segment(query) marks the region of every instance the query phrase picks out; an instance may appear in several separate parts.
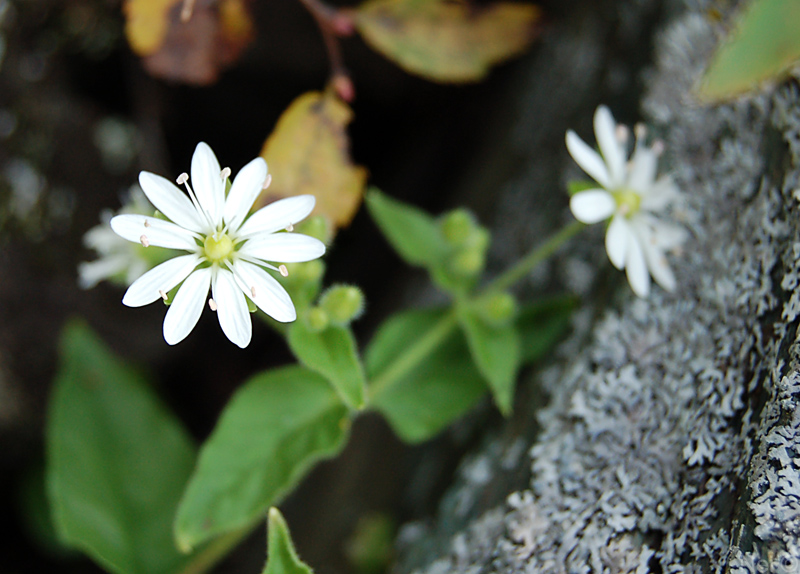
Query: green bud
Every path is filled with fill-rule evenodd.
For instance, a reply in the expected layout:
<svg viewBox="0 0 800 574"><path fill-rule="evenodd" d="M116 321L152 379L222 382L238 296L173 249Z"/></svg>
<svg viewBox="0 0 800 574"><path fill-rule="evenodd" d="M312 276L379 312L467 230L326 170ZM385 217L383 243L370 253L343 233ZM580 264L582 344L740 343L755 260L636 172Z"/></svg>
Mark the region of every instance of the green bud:
<svg viewBox="0 0 800 574"><path fill-rule="evenodd" d="M332 227L327 218L321 215L316 215L306 219L295 226L294 231L313 237L321 241L327 245L332 237Z"/></svg>
<svg viewBox="0 0 800 574"><path fill-rule="evenodd" d="M294 283L314 283L320 281L324 275L325 271L325 265L320 259L307 262L297 263L289 263L285 264L288 272L287 281Z"/></svg>
<svg viewBox="0 0 800 574"><path fill-rule="evenodd" d="M305 320L306 324L312 332L316 332L318 333L325 330L328 326L330 322L330 319L326 311L319 307L311 307L305 315Z"/></svg>
<svg viewBox="0 0 800 574"><path fill-rule="evenodd" d="M443 235L448 244L454 247L458 247L464 245L476 229L477 225L474 216L468 211L464 209L456 209L446 214L440 222L440 227Z"/></svg>
<svg viewBox="0 0 800 574"><path fill-rule="evenodd" d="M478 226L474 230L465 244L470 247L484 252L488 249L491 239L491 234L486 228Z"/></svg>
<svg viewBox="0 0 800 574"><path fill-rule="evenodd" d="M478 249L470 248L458 252L449 259L449 268L452 273L459 277L474 277L479 275L483 270L485 263L485 255L484 251Z"/></svg>
<svg viewBox="0 0 800 574"><path fill-rule="evenodd" d="M516 317L518 310L517 302L514 296L507 292L501 292L485 295L475 302L475 309L477 313L487 325L499 327L507 325Z"/></svg>
<svg viewBox="0 0 800 574"><path fill-rule="evenodd" d="M344 285L338 285L330 288L324 293L320 300L320 306L329 314L331 322L342 325L346 325L357 318L362 314L364 306L364 297L362 292L357 287Z"/></svg>

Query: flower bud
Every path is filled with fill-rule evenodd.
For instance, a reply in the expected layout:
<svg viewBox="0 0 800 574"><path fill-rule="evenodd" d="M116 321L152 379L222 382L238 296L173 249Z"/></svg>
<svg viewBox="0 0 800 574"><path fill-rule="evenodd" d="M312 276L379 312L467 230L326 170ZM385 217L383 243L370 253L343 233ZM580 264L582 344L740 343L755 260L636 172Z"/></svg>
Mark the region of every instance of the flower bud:
<svg viewBox="0 0 800 574"><path fill-rule="evenodd" d="M323 309L319 307L311 307L305 315L305 320L306 324L312 332L318 333L325 330L328 326L330 322L330 319L327 312Z"/></svg>
<svg viewBox="0 0 800 574"><path fill-rule="evenodd" d="M330 318L331 322L342 325L346 325L357 318L362 314L364 306L364 297L362 292L357 287L344 285L338 285L330 288L324 293L320 300L320 307L326 311Z"/></svg>
<svg viewBox="0 0 800 574"><path fill-rule="evenodd" d="M443 235L448 244L454 247L459 247L465 244L476 229L477 225L474 217L470 212L464 209L456 209L446 214L440 222L440 227Z"/></svg>
<svg viewBox="0 0 800 574"><path fill-rule="evenodd" d="M332 226L326 217L321 215L316 215L306 219L295 227L294 231L313 237L321 241L327 245L330 241L332 237Z"/></svg>
<svg viewBox="0 0 800 574"><path fill-rule="evenodd" d="M465 278L470 278L478 276L483 270L485 263L485 252L478 249L471 248L458 251L449 261L449 269L455 276Z"/></svg>
<svg viewBox="0 0 800 574"><path fill-rule="evenodd" d="M482 320L488 325L498 327L508 325L516 317L518 309L517 301L514 296L507 292L500 292L486 295L480 298L475 304L475 310Z"/></svg>

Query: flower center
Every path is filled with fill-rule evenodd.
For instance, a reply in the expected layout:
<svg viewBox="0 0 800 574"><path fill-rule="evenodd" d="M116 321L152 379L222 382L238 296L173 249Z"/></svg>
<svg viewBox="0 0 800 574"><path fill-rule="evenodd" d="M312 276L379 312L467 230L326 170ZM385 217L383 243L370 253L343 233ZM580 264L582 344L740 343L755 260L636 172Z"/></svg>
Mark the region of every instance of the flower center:
<svg viewBox="0 0 800 574"><path fill-rule="evenodd" d="M626 217L633 215L639 211L641 202L641 196L633 190L623 188L611 192L612 196L617 204L617 212Z"/></svg>
<svg viewBox="0 0 800 574"><path fill-rule="evenodd" d="M207 236L204 242L204 250L206 258L213 263L219 262L229 257L234 250L233 242L228 235L223 233L216 237L212 235Z"/></svg>

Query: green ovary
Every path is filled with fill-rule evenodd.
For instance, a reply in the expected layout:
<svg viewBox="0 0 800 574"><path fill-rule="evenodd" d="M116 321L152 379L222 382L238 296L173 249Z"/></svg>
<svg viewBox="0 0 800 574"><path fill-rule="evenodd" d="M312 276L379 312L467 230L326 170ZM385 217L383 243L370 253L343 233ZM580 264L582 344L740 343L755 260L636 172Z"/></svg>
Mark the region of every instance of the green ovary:
<svg viewBox="0 0 800 574"><path fill-rule="evenodd" d="M641 202L641 195L630 189L619 189L611 193L617 205L617 211L621 214L627 216L633 215L639 211Z"/></svg>
<svg viewBox="0 0 800 574"><path fill-rule="evenodd" d="M204 251L208 260L215 263L222 261L229 257L234 252L234 246L232 241L226 234L222 234L218 237L211 235L205 238L204 245Z"/></svg>

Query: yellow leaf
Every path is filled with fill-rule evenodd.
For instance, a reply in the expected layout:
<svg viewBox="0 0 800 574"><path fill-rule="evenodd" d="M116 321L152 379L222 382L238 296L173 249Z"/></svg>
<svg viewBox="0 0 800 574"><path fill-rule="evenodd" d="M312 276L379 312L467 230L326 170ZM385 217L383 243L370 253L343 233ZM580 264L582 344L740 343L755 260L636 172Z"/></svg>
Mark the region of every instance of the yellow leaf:
<svg viewBox="0 0 800 574"><path fill-rule="evenodd" d="M259 200L257 207L281 198L311 193L317 200L314 213L326 216L339 228L349 224L362 201L367 174L366 169L353 164L349 156L349 142L345 129L353 115L351 109L329 91L324 93L308 92L296 98L279 119L274 131L265 142L261 155L267 162L272 179L272 184Z"/></svg>
<svg viewBox="0 0 800 574"><path fill-rule="evenodd" d="M535 5L499 2L480 8L462 2L441 0L369 0L356 10L356 28L372 47L394 61L407 71L434 81L455 83L479 81L487 74L491 66L521 53L530 45L536 34L540 11Z"/></svg>

